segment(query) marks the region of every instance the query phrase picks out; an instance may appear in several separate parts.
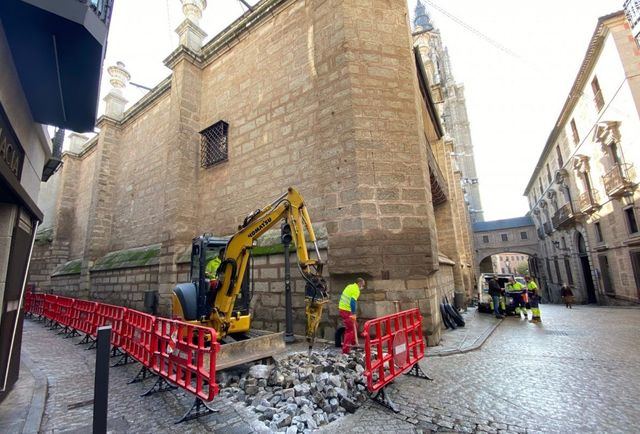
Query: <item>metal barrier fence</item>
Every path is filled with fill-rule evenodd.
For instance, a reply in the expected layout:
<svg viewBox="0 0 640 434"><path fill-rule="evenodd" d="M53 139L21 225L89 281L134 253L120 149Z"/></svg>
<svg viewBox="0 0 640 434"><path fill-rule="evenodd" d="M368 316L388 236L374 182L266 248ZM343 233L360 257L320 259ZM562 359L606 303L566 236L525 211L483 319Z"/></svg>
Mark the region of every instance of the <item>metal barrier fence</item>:
<svg viewBox="0 0 640 434"><path fill-rule="evenodd" d="M52 328L63 326L69 332L67 336L73 336L72 332L81 332L86 335L81 343L95 342L91 338L96 336L97 328L104 325L112 325L111 342L114 351L121 348L126 358L130 356L142 365L140 372L131 382L140 381L149 374L157 376L157 380L153 387L144 395L179 387L193 395L195 399L190 408L177 423L193 419L212 412L205 402L212 401L219 391L215 378L216 355L220 348L215 330L210 328L158 317L123 307L47 294L32 293L28 290L24 307L26 313L47 319Z"/></svg>
<svg viewBox="0 0 640 434"><path fill-rule="evenodd" d="M416 308L377 318L367 321L364 326L365 346L365 376L369 393L376 393L372 398L396 412L400 411L385 393L385 386L402 374L407 374L429 379L421 369L418 363L424 356L425 345L422 333L422 318L420 311Z"/></svg>

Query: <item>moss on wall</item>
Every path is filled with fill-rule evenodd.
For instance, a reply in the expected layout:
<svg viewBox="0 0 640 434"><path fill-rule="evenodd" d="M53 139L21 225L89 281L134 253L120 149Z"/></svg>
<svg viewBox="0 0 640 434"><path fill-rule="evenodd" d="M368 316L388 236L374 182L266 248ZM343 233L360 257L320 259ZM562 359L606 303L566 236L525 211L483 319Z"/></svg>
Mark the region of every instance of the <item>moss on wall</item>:
<svg viewBox="0 0 640 434"><path fill-rule="evenodd" d="M96 261L90 271L99 271L116 269L141 267L155 265L159 263L160 244L153 244L153 245L111 252Z"/></svg>
<svg viewBox="0 0 640 434"><path fill-rule="evenodd" d="M82 259L74 259L63 264L57 267L52 274L52 276L58 276L76 274L80 274L81 268Z"/></svg>

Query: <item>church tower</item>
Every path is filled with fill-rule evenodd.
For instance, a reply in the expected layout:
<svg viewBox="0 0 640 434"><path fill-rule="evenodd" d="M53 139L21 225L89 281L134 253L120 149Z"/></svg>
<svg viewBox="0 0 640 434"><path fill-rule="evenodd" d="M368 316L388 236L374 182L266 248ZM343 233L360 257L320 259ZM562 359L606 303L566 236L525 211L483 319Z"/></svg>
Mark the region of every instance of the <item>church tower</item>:
<svg viewBox="0 0 640 434"><path fill-rule="evenodd" d="M419 49L432 89L432 94L438 108L442 123L446 133L453 141L457 164L462 176L462 186L472 222L484 221L476 170L469 124L464 93L464 85L456 82L452 73L448 50L442 41L440 31L435 27L423 0L418 0L415 8L413 26L413 37L414 43Z"/></svg>

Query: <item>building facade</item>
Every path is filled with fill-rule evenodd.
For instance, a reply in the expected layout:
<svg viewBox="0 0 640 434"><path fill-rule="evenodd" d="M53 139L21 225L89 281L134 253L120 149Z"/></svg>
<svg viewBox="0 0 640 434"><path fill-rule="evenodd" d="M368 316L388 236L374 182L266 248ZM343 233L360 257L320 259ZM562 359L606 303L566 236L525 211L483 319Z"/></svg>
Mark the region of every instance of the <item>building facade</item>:
<svg viewBox="0 0 640 434"><path fill-rule="evenodd" d="M624 13L620 12L600 18L568 97L553 128L525 191L537 230L544 265L540 267L548 283L553 300L559 301L559 287L564 283L574 286L577 299L581 302L608 304L639 302L640 274L640 232L638 228L638 194L635 166L640 160L639 134L640 78L636 75L640 64L640 51Z"/></svg>
<svg viewBox="0 0 640 434"><path fill-rule="evenodd" d="M419 52L412 45L405 0L377 1L335 0L326 1L262 0L204 46L205 32L198 25L205 2L183 1L186 19L177 29L181 45L164 60L173 73L130 108L121 93L129 77L122 63L109 68L113 89L105 98L105 113L98 121L99 134L85 143L77 134L70 150L66 152L47 227L37 238L31 281L44 289L144 309L145 293L158 292L160 315L169 315L171 292L177 283L188 281L191 239L199 234L231 235L248 214L269 203L292 185L304 195L320 242L320 252L326 262L333 301L320 325L320 334L331 339L337 323L337 297L344 286L360 275L369 283L359 302L361 318L369 318L416 306L425 314L425 330L432 344L440 340L439 300L445 295L470 295L474 263L459 174L454 168L452 144L445 139ZM254 327L284 330L283 258L277 251L277 235L264 237L253 251L254 295L251 302ZM303 280L293 279L295 332L304 331Z"/></svg>
<svg viewBox="0 0 640 434"><path fill-rule="evenodd" d="M453 153L457 169L461 174L461 182L471 221L475 222L484 220L475 163L473 143L472 142L464 92L464 85L456 82L452 71L450 59L447 48L444 44L440 32L434 25L426 7L422 0L418 0L414 14L413 31L412 36L422 55L425 70L431 79L432 91L445 132L453 143Z"/></svg>
<svg viewBox="0 0 640 434"><path fill-rule="evenodd" d="M524 254L514 253L505 253L492 256L492 262L493 272L498 273L508 274L527 275L529 266L529 256Z"/></svg>
<svg viewBox="0 0 640 434"><path fill-rule="evenodd" d="M52 154L52 142L45 124L90 131L95 121L99 80L109 24L111 1L102 2L101 6L91 5L80 1L41 5L48 2L24 2L17 0L7 0L0 3L0 400L4 399L17 380L19 372L23 316L22 306L30 258L38 225L43 221L43 213L37 204L40 199L41 181L47 181L60 165L59 155ZM78 56L85 58L81 65L77 61Z"/></svg>
<svg viewBox="0 0 640 434"><path fill-rule="evenodd" d="M478 269L480 273L502 272L502 268L511 268L514 272L517 260L511 256L526 256L529 261L535 264L529 264L530 272L537 277L535 263L538 259L539 255L536 229L530 216L521 217L491 221L477 222L472 225L473 230L475 254ZM502 261L498 261L498 257L504 257ZM505 261L508 259L510 262L508 266Z"/></svg>

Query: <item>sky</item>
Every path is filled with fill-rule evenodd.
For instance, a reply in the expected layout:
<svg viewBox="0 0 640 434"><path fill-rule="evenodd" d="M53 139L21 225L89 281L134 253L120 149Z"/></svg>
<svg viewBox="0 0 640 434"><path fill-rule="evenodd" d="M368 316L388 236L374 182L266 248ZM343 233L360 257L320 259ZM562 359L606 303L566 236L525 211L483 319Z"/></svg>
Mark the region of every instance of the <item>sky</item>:
<svg viewBox="0 0 640 434"><path fill-rule="evenodd" d="M490 220L522 216L529 210L523 193L574 80L599 17L621 9L623 0L538 0L534 2L507 0L431 0L441 8L505 48L507 52L491 44L427 4L427 8L449 51L454 77L464 85L485 220ZM178 38L174 31L183 19L179 0L120 0L115 2L104 65L109 66L118 61L124 62L133 82L152 88L170 73L162 62L177 45ZM209 0L200 25L210 39L243 13L245 9L238 0ZM145 91L129 86L125 95L132 103L144 95ZM108 75L104 72L101 95L109 91ZM409 11L412 15L417 0L408 0ZM257 0L248 0L248 4L256 4Z"/></svg>

